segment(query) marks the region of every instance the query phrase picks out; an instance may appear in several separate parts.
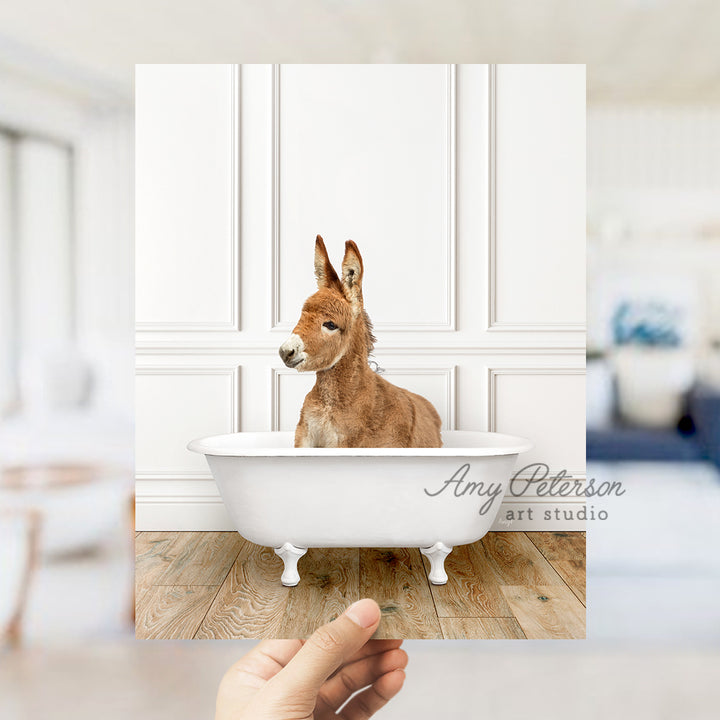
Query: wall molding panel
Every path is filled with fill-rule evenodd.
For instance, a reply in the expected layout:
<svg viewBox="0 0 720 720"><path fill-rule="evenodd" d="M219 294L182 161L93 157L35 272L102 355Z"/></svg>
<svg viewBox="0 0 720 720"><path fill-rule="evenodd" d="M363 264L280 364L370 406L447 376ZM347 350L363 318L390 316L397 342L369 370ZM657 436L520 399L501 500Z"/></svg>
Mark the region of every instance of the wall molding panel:
<svg viewBox="0 0 720 720"><path fill-rule="evenodd" d="M499 318L498 297L499 284L498 265L499 244L498 237L498 135L498 117L498 65L488 65L488 72L488 183L488 307L487 332L538 333L560 332L569 333L585 333L586 324L577 322L565 322L518 320L503 320ZM575 269L584 271L584 259L581 267ZM582 186L584 194L584 180Z"/></svg>
<svg viewBox="0 0 720 720"><path fill-rule="evenodd" d="M489 432L510 432L506 430L498 428L498 379L504 376L527 376L531 377L556 376L560 377L585 376L586 372L584 367L549 367L537 366L533 367L503 366L503 367L487 367L487 386L488 392L487 413L487 426ZM561 468L549 463L551 473L557 472L561 469L565 469L568 475L578 478L584 478L586 474L586 467ZM542 423L546 423L548 417L554 417L558 412L554 409L548 408L543 411L547 417ZM585 430L583 417L582 424L583 436Z"/></svg>
<svg viewBox="0 0 720 720"><path fill-rule="evenodd" d="M488 417L488 428L490 432L495 432L497 425L497 377L504 375L528 375L532 376L551 375L585 375L585 368L559 367L489 367L487 370L488 381L487 386L489 390Z"/></svg>
<svg viewBox="0 0 720 720"><path fill-rule="evenodd" d="M444 247L446 255L445 300L445 318L439 322L426 321L378 322L374 324L376 330L387 332L452 332L456 330L457 261L457 236L456 232L457 218L456 185L457 169L457 78L456 65L449 63L446 67L445 112L446 142L444 153L446 166L442 202L444 207L445 223ZM279 260L282 244L280 175L282 170L281 153L280 109L281 105L281 66L276 64L272 71L272 163L271 186L272 195L271 216L271 270L269 286L270 298L270 330L276 332L291 332L295 322L281 320L281 290L283 285Z"/></svg>
<svg viewBox="0 0 720 720"><path fill-rule="evenodd" d="M199 365L148 365L136 367L136 379L144 376L171 377L182 376L198 377L207 377L220 376L228 378L229 382L226 398L228 405L230 423L225 432L231 433L239 431L241 416L240 391L240 366L228 366L224 367ZM139 462L136 471L136 480L162 480L166 479L179 480L212 479L209 469L190 469L182 467L144 468ZM184 438L176 440L182 448L193 438Z"/></svg>
<svg viewBox="0 0 720 720"><path fill-rule="evenodd" d="M227 120L228 143L230 152L230 162L229 175L227 179L228 195L226 203L229 220L229 260L227 268L230 288L226 313L228 320L198 321L136 321L136 331L147 333L183 332L187 333L210 332L236 332L240 330L240 216L240 149L239 145L240 131L241 103L240 69L238 65L230 65L229 70L229 83L228 90L230 111Z"/></svg>

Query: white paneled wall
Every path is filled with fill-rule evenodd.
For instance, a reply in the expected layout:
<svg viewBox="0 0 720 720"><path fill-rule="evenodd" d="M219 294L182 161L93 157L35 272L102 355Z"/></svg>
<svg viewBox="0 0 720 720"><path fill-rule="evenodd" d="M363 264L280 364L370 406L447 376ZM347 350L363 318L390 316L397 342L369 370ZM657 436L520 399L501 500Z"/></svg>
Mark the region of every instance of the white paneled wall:
<svg viewBox="0 0 720 720"><path fill-rule="evenodd" d="M315 234L323 234L333 261L339 266L345 239L354 238L363 254L365 303L378 335L375 358L389 380L426 396L436 405L446 429L494 430L529 436L537 446L528 459L580 475L584 474L585 122L584 68L580 66L381 65L355 66L138 66L137 70L137 399L138 529L227 529L231 527L206 465L183 448L194 436L242 430L292 430L314 378L286 369L276 351L298 318L302 301L315 290L312 260ZM544 507L536 497L508 499L506 508Z"/></svg>

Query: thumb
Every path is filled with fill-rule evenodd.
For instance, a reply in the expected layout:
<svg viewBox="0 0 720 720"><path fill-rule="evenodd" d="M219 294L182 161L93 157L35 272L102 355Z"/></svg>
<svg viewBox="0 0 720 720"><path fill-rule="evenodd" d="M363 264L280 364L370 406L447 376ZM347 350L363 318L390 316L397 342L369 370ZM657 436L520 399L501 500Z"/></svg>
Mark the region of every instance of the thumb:
<svg viewBox="0 0 720 720"><path fill-rule="evenodd" d="M298 693L306 692L317 693L327 678L368 641L379 625L380 617L380 609L376 602L370 599L362 599L349 607L342 615L332 622L321 627L307 640L301 649L278 675L274 679L275 691L282 695L294 696Z"/></svg>

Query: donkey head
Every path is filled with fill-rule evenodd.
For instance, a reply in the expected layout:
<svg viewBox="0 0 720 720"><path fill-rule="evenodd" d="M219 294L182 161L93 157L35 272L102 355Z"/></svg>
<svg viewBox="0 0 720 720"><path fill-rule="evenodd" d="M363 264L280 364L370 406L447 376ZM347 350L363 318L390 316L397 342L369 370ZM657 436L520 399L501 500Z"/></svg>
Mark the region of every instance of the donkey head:
<svg viewBox="0 0 720 720"><path fill-rule="evenodd" d="M349 351L364 353L365 359L372 348L373 340L369 319L364 311L362 294L363 262L356 244L347 240L342 265L342 279L338 276L330 261L322 238L318 234L315 244L314 266L318 290L305 301L300 318L290 337L280 347L279 354L285 364L300 371L317 371L331 369Z"/></svg>

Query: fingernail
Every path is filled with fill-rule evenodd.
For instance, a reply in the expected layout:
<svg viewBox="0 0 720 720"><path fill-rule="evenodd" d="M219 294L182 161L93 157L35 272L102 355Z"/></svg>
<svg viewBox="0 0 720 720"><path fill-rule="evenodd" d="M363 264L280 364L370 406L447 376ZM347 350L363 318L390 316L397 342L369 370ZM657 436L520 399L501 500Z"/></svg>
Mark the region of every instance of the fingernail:
<svg viewBox="0 0 720 720"><path fill-rule="evenodd" d="M345 615L351 619L356 624L365 629L375 624L379 619L380 613L378 605L372 599L363 599L354 603L345 611Z"/></svg>

